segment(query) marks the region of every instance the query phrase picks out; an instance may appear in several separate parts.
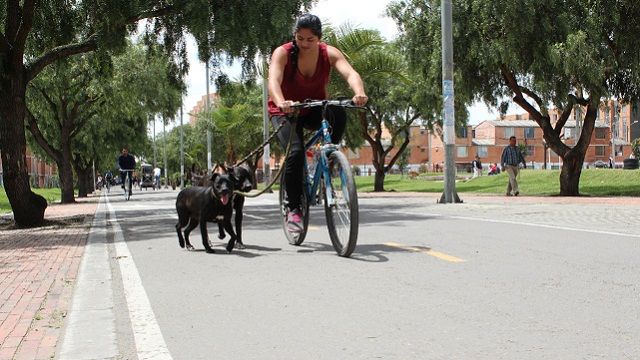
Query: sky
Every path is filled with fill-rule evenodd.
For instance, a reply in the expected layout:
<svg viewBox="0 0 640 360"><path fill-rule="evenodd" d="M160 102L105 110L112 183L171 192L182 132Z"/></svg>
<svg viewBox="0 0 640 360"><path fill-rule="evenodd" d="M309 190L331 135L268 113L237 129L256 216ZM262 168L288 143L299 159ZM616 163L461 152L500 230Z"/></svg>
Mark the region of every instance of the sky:
<svg viewBox="0 0 640 360"><path fill-rule="evenodd" d="M309 13L319 16L323 22L329 22L335 27L347 22L356 27L367 29L377 29L385 39L392 40L398 31L393 20L383 15L389 0L319 0ZM184 111L189 112L206 93L206 75L205 64L197 60L197 49L193 41L189 41L188 50L190 61L190 70L187 78L188 92L185 98ZM470 113L469 123L475 125L485 120L496 119L498 112L490 112L484 104L477 103L469 109ZM239 65L237 64L231 67L223 69L231 79L238 78L240 73ZM214 84L210 82L209 89L211 93L215 92Z"/></svg>

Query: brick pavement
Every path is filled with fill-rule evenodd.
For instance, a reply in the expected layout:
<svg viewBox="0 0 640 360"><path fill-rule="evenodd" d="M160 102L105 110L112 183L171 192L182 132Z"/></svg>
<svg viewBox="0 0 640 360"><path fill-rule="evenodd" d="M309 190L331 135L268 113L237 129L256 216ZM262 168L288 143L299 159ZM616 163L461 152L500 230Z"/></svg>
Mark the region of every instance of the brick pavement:
<svg viewBox="0 0 640 360"><path fill-rule="evenodd" d="M75 204L52 204L47 207L45 214L46 226L32 229L7 229L7 215L1 217L4 226L0 231L0 359L51 359L55 355L55 350L69 306L82 255L99 200L99 194L77 200Z"/></svg>

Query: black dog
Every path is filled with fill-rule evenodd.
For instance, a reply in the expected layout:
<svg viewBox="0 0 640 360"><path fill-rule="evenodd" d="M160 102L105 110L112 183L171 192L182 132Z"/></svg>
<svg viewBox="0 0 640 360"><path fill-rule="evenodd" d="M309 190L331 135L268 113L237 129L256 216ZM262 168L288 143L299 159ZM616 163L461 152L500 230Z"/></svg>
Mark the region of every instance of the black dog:
<svg viewBox="0 0 640 360"><path fill-rule="evenodd" d="M229 174L234 178L234 189L243 192L250 192L254 187L253 181L254 177L253 174L249 168L245 166L237 166L233 167L223 167L223 170ZM244 249L246 248L242 240L243 207L245 200L245 196L237 194L234 194L232 203L235 211L235 216L234 220L235 224L236 240L235 247L239 249ZM214 221L218 222L219 230L219 239L224 239L226 225L223 221L218 221L214 219ZM210 186L212 182L206 177L199 179L197 185L200 186Z"/></svg>
<svg viewBox="0 0 640 360"><path fill-rule="evenodd" d="M238 166L227 169L232 172L235 179L234 186L235 184L235 190L246 193L253 189L253 174L249 168L245 166ZM234 194L233 199L233 208L235 211L235 230L237 238L235 247L239 249L244 249L246 248L242 240L243 209L245 201L245 196L238 194ZM222 239L225 237L224 227L222 223L218 221L219 229L219 238Z"/></svg>
<svg viewBox="0 0 640 360"><path fill-rule="evenodd" d="M201 187L197 186L184 189L179 193L176 202L176 209L178 213L178 222L176 226L180 247L192 250L193 248L189 240L189 233L200 223L203 244L207 252L212 253L216 252L211 247L209 241L207 227L207 221L217 221L223 224L226 231L230 234L231 238L228 243L226 249L230 253L234 247L237 238L231 225L232 203L231 199L234 186L234 178L233 174L225 174L215 173L210 177L208 186ZM184 231L184 239L182 233L182 228L187 227Z"/></svg>

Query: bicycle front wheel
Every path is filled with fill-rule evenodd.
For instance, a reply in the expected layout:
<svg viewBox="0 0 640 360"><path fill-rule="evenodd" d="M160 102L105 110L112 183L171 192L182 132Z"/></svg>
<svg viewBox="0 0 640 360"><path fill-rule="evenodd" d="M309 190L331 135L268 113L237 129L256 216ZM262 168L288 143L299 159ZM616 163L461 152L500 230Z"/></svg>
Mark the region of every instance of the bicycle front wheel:
<svg viewBox="0 0 640 360"><path fill-rule="evenodd" d="M281 219L284 231L285 234L289 243L297 246L302 244L307 234L309 223L309 205L308 198L303 187L300 203L303 223L303 232L297 233L289 232L287 224L288 208L288 199L286 189L286 185L284 169L283 169L280 180L279 195L279 200L281 212Z"/></svg>
<svg viewBox="0 0 640 360"><path fill-rule="evenodd" d="M325 213L329 234L334 248L339 256L348 257L354 252L357 241L359 224L358 202L355 182L348 161L345 155L338 151L333 151L328 158L327 171L329 178L322 182L324 187L324 203Z"/></svg>

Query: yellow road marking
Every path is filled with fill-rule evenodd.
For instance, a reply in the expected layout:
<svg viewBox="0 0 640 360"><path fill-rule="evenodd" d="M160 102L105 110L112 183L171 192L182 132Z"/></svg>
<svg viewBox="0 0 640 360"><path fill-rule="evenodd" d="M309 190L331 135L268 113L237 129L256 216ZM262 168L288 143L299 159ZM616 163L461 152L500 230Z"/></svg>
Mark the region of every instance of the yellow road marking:
<svg viewBox="0 0 640 360"><path fill-rule="evenodd" d="M309 226L308 229L311 230L320 230L320 228L316 226Z"/></svg>
<svg viewBox="0 0 640 360"><path fill-rule="evenodd" d="M432 250L416 247L404 245L392 242L388 242L383 244L411 251L424 253L438 258L444 260L452 262L466 262L466 259L459 258L446 254Z"/></svg>

